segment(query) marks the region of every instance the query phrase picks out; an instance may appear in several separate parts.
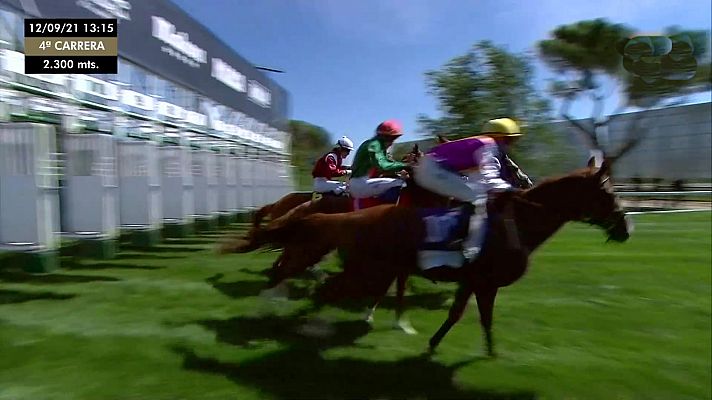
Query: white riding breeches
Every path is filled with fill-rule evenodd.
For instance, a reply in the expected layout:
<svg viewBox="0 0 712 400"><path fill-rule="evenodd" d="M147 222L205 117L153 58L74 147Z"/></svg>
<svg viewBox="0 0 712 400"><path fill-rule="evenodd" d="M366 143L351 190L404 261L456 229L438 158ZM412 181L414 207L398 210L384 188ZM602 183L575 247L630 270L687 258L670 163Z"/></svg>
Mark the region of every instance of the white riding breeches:
<svg viewBox="0 0 712 400"><path fill-rule="evenodd" d="M405 186L405 182L403 180L395 178L376 178L358 177L350 179L350 193L353 198L365 198L378 196L390 189Z"/></svg>
<svg viewBox="0 0 712 400"><path fill-rule="evenodd" d="M313 185L313 190L318 193L327 193L332 192L338 195L343 193L348 188L345 182L329 180L325 178L314 178Z"/></svg>
<svg viewBox="0 0 712 400"><path fill-rule="evenodd" d="M425 155L420 159L418 163L413 169L415 182L422 187L440 195L454 198L461 201L474 202L479 199L484 195L480 182L482 178L478 172L473 172L467 175L462 175L448 170L444 168L437 162L429 156Z"/></svg>
<svg viewBox="0 0 712 400"><path fill-rule="evenodd" d="M465 175L452 172L444 168L428 155L422 157L414 168L414 179L417 184L424 188L440 195L475 204L475 215L471 216L468 232L469 232L463 243L463 253L466 258L471 261L479 254L484 233L483 224L486 212L485 204L487 197L487 187L483 183L483 176L478 170Z"/></svg>

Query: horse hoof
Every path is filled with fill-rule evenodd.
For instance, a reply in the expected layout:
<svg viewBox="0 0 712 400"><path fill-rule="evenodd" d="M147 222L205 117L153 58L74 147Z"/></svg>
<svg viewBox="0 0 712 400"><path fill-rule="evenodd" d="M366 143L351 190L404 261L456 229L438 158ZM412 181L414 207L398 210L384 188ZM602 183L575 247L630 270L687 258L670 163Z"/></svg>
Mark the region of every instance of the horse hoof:
<svg viewBox="0 0 712 400"><path fill-rule="evenodd" d="M415 335L418 333L412 326L409 321L405 320L401 320L403 321L397 321L394 325L394 329L399 329L405 333L409 335Z"/></svg>
<svg viewBox="0 0 712 400"><path fill-rule="evenodd" d="M374 319L372 315L367 315L365 319L364 319L369 325L373 325L374 321Z"/></svg>

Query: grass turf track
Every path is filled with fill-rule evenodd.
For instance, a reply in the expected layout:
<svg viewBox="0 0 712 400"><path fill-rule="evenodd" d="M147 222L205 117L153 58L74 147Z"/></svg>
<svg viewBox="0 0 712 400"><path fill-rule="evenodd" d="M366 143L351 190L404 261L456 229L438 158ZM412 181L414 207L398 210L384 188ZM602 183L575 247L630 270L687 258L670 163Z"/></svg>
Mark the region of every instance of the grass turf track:
<svg viewBox="0 0 712 400"><path fill-rule="evenodd" d="M580 224L570 224L535 255L532 267L524 279L501 291L495 311L495 338L499 359L485 360L475 306L469 306L465 318L447 336L433 359L421 357L429 338L446 316L454 285L410 279L408 316L420 335L408 336L391 329L392 300L377 312L375 327L371 332L361 320L362 310L327 309L325 315L337 319L335 336L320 341L295 333L302 321L291 316L308 302L300 299L271 303L257 296L266 279L259 273L271 263L276 253L215 257L210 251L217 234L172 241L153 252L122 252L117 260L101 262L65 258L63 272L39 277L0 269L0 399L153 399L379 398L709 399L712 395L711 313L711 213L636 216L636 232L627 244L605 244L602 231ZM291 291L295 298L308 291L311 280L294 280Z"/></svg>

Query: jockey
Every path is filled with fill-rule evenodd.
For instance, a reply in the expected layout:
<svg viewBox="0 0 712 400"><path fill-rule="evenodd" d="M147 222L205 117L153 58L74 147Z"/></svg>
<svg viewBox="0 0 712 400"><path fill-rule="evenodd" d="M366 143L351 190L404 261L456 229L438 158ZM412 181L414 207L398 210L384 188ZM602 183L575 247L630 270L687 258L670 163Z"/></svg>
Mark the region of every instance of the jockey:
<svg viewBox="0 0 712 400"><path fill-rule="evenodd" d="M313 179L313 190L318 193L333 193L339 196L346 191L346 183L331 179L349 174L351 171L342 167L342 160L347 157L354 148L353 143L348 137L344 136L338 140L334 148L319 159L317 161L312 172Z"/></svg>
<svg viewBox="0 0 712 400"><path fill-rule="evenodd" d="M378 196L393 188L405 186L405 180L397 178L382 178L377 176L383 173L396 173L401 178L405 176L405 170L409 164L392 160L388 154L388 150L396 139L403 134L399 121L387 120L378 125L374 137L364 142L357 150L352 167L353 171L350 181L350 193L353 198L364 198Z"/></svg>
<svg viewBox="0 0 712 400"><path fill-rule="evenodd" d="M507 155L507 150L522 134L517 123L509 118L501 118L488 121L483 127L481 135L448 142L438 145L425 154L414 168L414 179L418 185L440 195L450 197L476 205L475 210L483 211L479 206L486 200L488 193L492 192L512 190L513 187L526 188L533 186L531 181ZM470 258L480 250L474 247L478 244L478 235L471 235L463 245L466 256Z"/></svg>

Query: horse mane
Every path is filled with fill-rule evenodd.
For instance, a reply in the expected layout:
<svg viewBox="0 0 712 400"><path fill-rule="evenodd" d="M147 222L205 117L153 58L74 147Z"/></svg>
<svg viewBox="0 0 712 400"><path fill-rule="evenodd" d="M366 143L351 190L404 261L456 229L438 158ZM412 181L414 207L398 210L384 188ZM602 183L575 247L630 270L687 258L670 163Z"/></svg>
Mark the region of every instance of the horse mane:
<svg viewBox="0 0 712 400"><path fill-rule="evenodd" d="M532 187L527 189L519 190L519 194L521 197L529 202L538 203L551 192L558 190L562 184L572 185L586 178L590 177L596 172L588 167L585 168L577 169L567 174L561 175L557 175L545 178Z"/></svg>

